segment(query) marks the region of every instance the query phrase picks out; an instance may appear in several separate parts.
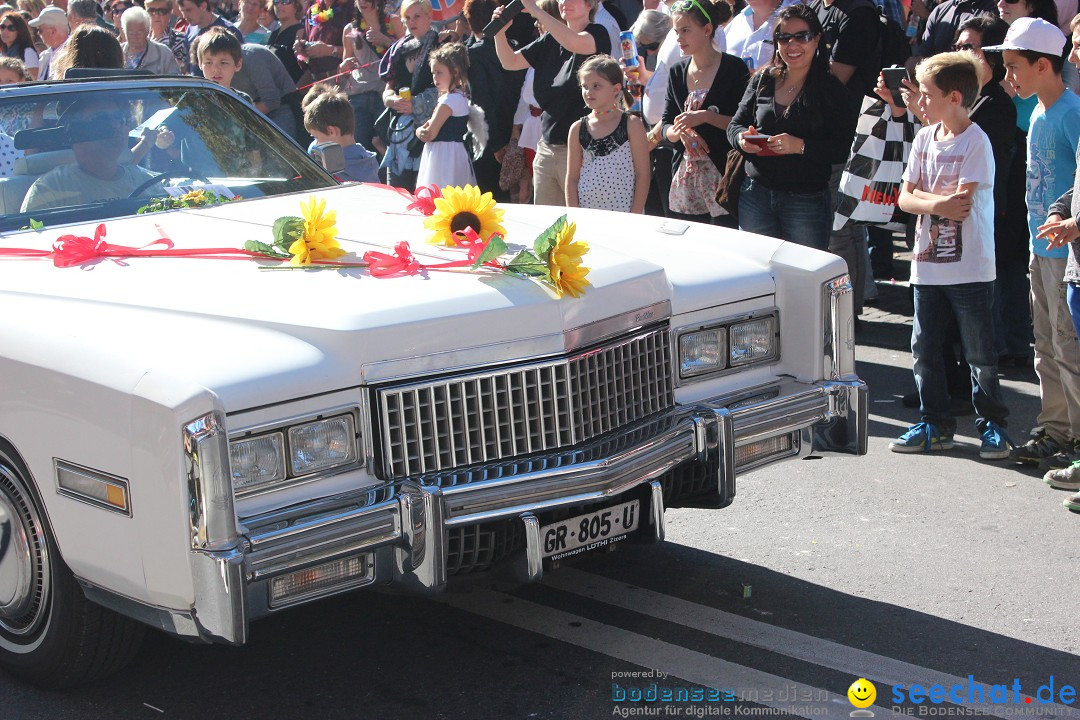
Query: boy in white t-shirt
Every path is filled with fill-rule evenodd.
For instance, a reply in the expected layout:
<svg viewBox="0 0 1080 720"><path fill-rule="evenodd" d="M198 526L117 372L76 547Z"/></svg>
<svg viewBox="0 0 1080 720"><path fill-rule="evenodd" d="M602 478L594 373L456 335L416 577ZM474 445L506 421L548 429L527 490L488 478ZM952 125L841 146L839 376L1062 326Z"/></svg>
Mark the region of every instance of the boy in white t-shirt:
<svg viewBox="0 0 1080 720"><path fill-rule="evenodd" d="M951 414L942 355L949 315L955 315L972 379L972 399L977 416L976 427L982 438L980 458L996 460L1007 459L1012 445L1003 429L1008 410L1001 401L994 343L992 310L995 267L993 217L994 162L991 145L986 135L967 115L980 90L977 60L969 51L935 55L918 65L919 103L930 124L917 134L905 173L899 204L902 209L918 216L911 276L915 308L912 342L915 378L920 397L922 420L889 446L894 452L923 452L952 449L956 420Z"/></svg>

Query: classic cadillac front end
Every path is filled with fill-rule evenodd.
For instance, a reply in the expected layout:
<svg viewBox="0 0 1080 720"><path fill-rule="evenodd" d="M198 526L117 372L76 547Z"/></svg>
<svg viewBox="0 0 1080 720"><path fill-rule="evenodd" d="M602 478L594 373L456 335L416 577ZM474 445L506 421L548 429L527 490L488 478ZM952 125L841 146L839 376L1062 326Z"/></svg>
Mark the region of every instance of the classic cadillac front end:
<svg viewBox="0 0 1080 720"><path fill-rule="evenodd" d="M357 402L286 423L230 428L226 417L214 412L193 420L183 431L191 494L192 562L197 594L190 616L172 620L173 627L209 640L243 643L249 620L303 602L373 584L393 585L411 591L438 592L454 577L501 568L523 581L537 581L552 562L627 539L664 540L666 507L724 508L733 501L739 474L768 463L815 453L866 453L867 386L852 373L850 284L843 275L821 285L824 380L806 382L785 375L691 402L676 401L685 377L731 374L756 365L775 365L781 357L780 310L744 313L703 327L672 327L670 302L642 308L566 334L567 351L557 356L429 374L393 376L410 364L382 368L357 393ZM245 484L236 482L255 463L279 468L284 485L313 479L297 469L296 431L319 421L342 429L322 449L338 458L340 468L362 468L380 481L374 485L252 514L236 511ZM249 446L274 447L256 461ZM712 367L701 368L711 351Z"/></svg>

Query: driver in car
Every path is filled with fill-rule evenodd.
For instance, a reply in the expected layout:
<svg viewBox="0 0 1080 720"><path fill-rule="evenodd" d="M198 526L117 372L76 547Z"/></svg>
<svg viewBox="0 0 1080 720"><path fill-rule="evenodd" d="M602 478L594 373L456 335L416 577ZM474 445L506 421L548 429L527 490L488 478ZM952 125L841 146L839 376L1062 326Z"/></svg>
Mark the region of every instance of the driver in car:
<svg viewBox="0 0 1080 720"><path fill-rule="evenodd" d="M60 117L60 125L65 125L76 163L59 165L37 179L30 188L22 204L21 211L25 212L39 209L73 206L127 197L155 174L130 162L128 150L128 133L131 127L131 118L119 104L101 98L77 99ZM126 156L129 162L120 162Z"/></svg>

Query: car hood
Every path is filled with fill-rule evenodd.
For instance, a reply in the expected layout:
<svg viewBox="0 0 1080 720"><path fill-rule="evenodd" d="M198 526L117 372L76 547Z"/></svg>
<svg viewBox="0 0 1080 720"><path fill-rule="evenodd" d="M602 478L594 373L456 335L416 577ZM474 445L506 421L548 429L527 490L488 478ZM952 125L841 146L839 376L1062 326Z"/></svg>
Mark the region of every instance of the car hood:
<svg viewBox="0 0 1080 720"><path fill-rule="evenodd" d="M668 301L674 314L774 293L768 260L779 242L761 238L748 253L745 235L692 224L682 239L658 232L662 219L571 209L569 218L578 224L577 237L591 245L585 259L591 283L584 298L559 298L539 283L502 274L434 270L415 276L376 280L362 270L266 270L253 260L161 259L104 260L85 268L56 268L48 261L0 262L0 296L71 332L115 336L129 358L142 357L146 366L166 365L202 376L199 383L216 390L244 373L211 369L231 364L225 358L206 363L206 352L218 347L239 364L258 362L269 371L303 377L303 368L322 367L289 393L313 394L343 387L331 365L347 367L357 382L377 380L384 364L408 358L435 358L419 369L444 369L462 363L461 349L482 347L485 362L518 359L523 339L532 339L528 357L563 352L565 333L614 316ZM106 222L107 243L138 248L166 236L179 248L242 247L246 240L269 242L275 217L299 214L304 195L289 195L204 209L145 215ZM408 201L394 191L374 186L347 186L319 193L337 213L338 236L351 261L369 250L389 251L394 244L406 239L422 264L462 259L462 251L428 246L421 215L405 210ZM565 210L539 206L506 206L507 243L527 245ZM8 236L0 246L46 247L62 233L93 235L94 225ZM253 402L257 396L242 391L238 403ZM709 243L693 242L695 234L711 238Z"/></svg>

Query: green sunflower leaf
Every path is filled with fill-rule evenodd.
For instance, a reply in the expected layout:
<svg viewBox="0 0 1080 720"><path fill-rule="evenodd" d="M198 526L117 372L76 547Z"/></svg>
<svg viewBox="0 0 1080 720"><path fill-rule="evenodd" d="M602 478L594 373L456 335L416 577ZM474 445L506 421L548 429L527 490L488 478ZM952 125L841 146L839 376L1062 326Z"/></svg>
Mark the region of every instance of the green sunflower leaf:
<svg viewBox="0 0 1080 720"><path fill-rule="evenodd" d="M548 228L539 235L534 243L534 250L536 257L546 260L560 233L564 231L567 226L567 217L565 214L560 217Z"/></svg>
<svg viewBox="0 0 1080 720"><path fill-rule="evenodd" d="M287 253L283 253L276 247L257 241L249 240L244 243L244 249L250 251L285 259L292 257Z"/></svg>
<svg viewBox="0 0 1080 720"><path fill-rule="evenodd" d="M547 263L543 262L531 251L527 249L521 249L507 264L507 270L514 273L532 277L550 277L550 271Z"/></svg>
<svg viewBox="0 0 1080 720"><path fill-rule="evenodd" d="M273 227L273 235L274 239L273 246L277 247L286 252L293 242L303 236L304 228L304 222L303 218L292 216L283 216L275 220Z"/></svg>
<svg viewBox="0 0 1080 720"><path fill-rule="evenodd" d="M487 262L495 259L506 253L507 249L506 244L501 236L497 234L493 234L485 246L483 251L472 265L473 270L477 269L482 265Z"/></svg>

